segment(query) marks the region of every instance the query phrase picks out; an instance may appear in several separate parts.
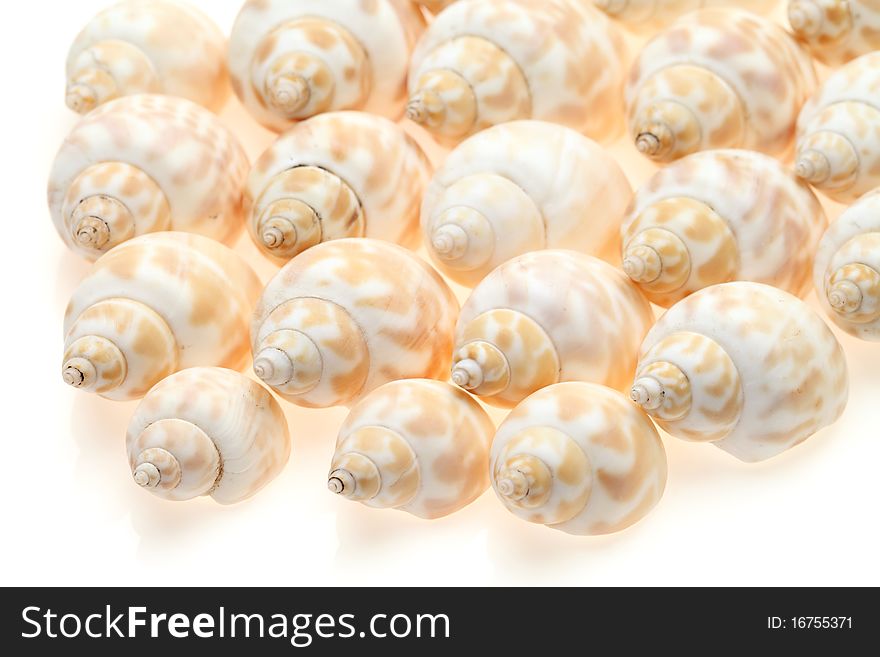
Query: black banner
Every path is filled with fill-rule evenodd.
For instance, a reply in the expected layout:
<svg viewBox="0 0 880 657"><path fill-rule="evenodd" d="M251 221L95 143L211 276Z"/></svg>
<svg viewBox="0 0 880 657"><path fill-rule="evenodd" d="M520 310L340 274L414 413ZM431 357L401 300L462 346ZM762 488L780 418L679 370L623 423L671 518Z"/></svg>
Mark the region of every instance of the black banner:
<svg viewBox="0 0 880 657"><path fill-rule="evenodd" d="M631 653L647 645L677 655L722 651L806 647L815 650L863 650L877 633L878 610L871 591L863 589L512 589L338 589L325 588L227 589L5 589L1 607L2 646L12 648L17 656L30 648L53 654L66 648L87 650L89 655L140 653L142 648L162 648L164 654L188 654L195 650L252 649L259 655L293 654L338 655L347 650L381 651L385 654L447 655L453 650L491 647L491 654L550 654L555 651Z"/></svg>

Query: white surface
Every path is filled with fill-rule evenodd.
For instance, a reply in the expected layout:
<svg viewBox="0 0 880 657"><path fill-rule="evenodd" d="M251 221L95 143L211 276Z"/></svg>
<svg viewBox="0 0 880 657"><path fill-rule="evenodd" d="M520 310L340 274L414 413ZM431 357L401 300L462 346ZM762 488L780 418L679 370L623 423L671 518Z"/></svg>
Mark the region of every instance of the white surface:
<svg viewBox="0 0 880 657"><path fill-rule="evenodd" d="M63 104L65 53L78 28L104 3L96 0L46 1L18 4L13 18L2 22L3 138L2 165L4 229L2 342L3 464L0 468L3 540L0 544L0 585L102 584L113 585L441 585L578 584L611 585L880 584L878 511L880 448L880 343L863 343L842 335L852 371L852 397L846 414L836 425L784 455L763 464L746 466L716 448L667 438L669 481L664 499L646 519L621 534L600 538L576 537L518 520L500 505L490 490L465 510L439 521L422 521L401 512L373 510L332 496L325 488L325 476L344 409L306 411L285 403L295 444L290 464L278 479L249 503L224 508L207 499L186 503L167 503L142 491L131 482L122 438L133 403L114 403L66 388L58 372L62 348L61 319L68 295L89 266L64 249L51 224L45 201L46 178L54 152L76 118ZM253 159L272 139L233 100L222 116L244 141ZM635 185L652 171L623 140L613 149ZM199 3L228 31L238 7L237 0L203 0ZM266 277L273 271L243 236L239 247Z"/></svg>

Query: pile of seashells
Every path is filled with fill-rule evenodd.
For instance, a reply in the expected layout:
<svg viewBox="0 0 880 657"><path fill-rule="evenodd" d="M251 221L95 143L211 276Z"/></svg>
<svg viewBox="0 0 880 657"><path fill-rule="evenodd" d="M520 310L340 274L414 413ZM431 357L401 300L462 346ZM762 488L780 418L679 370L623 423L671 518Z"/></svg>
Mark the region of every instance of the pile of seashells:
<svg viewBox="0 0 880 657"><path fill-rule="evenodd" d="M63 381L112 400L142 399L125 436L133 480L160 498L180 501L208 494L224 505L249 498L275 477L288 461L291 437L277 396L303 407L349 406L329 469L328 489L351 500L435 519L467 505L492 485L504 506L523 519L579 535L615 532L639 520L660 500L667 478L666 456L657 427L682 440L709 442L748 463L777 456L838 419L847 403L848 379L843 349L823 319L800 299L814 288L831 321L858 338L880 341L880 189L880 87L880 12L868 0L793 0L789 5L790 32L756 13L775 3L683 0L247 0L227 40L207 17L184 3L168 0L127 0L98 14L75 39L67 63L67 104L84 115L58 150L47 193L52 220L68 248L96 263L68 302L64 325ZM282 135L251 165L236 138L214 114L232 91L258 122ZM614 158L600 145L626 126L641 155L664 165L635 193ZM245 227L262 254L282 267L264 287L247 262L229 248ZM405 114L451 150L438 171L398 123ZM627 73L624 29L653 33ZM830 226L812 188L851 206ZM512 410L497 430L481 402ZM473 290L461 308L444 277ZM819 85L812 57L837 68ZM238 371L251 362L261 385ZM425 246L432 264L410 251Z"/></svg>

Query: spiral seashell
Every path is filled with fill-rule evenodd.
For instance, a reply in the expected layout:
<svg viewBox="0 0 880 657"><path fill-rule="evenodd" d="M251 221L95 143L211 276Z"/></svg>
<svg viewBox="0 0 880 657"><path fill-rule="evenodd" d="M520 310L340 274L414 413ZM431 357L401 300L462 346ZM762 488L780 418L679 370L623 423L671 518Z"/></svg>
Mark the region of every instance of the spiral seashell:
<svg viewBox="0 0 880 657"><path fill-rule="evenodd" d="M245 192L246 204L250 207L248 227L252 238L262 252L281 264L309 247L327 240L364 236L396 242L414 248L419 238L419 204L431 171L430 163L418 145L397 125L381 117L357 112L337 112L317 116L297 125L281 137L259 158L251 172Z"/></svg>
<svg viewBox="0 0 880 657"><path fill-rule="evenodd" d="M741 281L706 287L672 306L657 322L643 342L631 396L668 433L691 441L710 442L746 462L766 460L804 441L820 429L835 422L845 409L848 393L847 368L843 350L829 328L808 305L788 293L763 284Z"/></svg>
<svg viewBox="0 0 880 657"><path fill-rule="evenodd" d="M196 367L172 374L151 389L140 403L130 422L126 436L126 447L133 479L138 485L161 498L177 501L208 495L221 504L233 504L251 497L276 477L287 463L290 452L290 439L286 419L278 403L266 389L238 372L214 367Z"/></svg>
<svg viewBox="0 0 880 657"><path fill-rule="evenodd" d="M833 200L843 203L850 203L880 184L880 105L877 101L877 93L880 88L880 53L872 53L855 59L833 73L803 107L798 118L796 168L797 174Z"/></svg>
<svg viewBox="0 0 880 657"><path fill-rule="evenodd" d="M644 517L659 501L665 488L667 473L666 455L660 438L650 418L619 392L593 383L565 382L541 389L520 402L499 427L491 447L491 481L496 494L507 509L520 518L573 534L582 535L605 534L622 530Z"/></svg>
<svg viewBox="0 0 880 657"><path fill-rule="evenodd" d="M304 252L286 264L264 289L250 329L256 375L290 401L303 406L322 407L355 403L358 399L387 382L410 378L446 378L459 304L440 276L417 256L395 244L367 238L327 241Z"/></svg>
<svg viewBox="0 0 880 657"><path fill-rule="evenodd" d="M697 151L721 148L745 148L780 157L790 150L797 113L816 87L816 76L811 59L781 27L765 19L741 10L716 8L695 11L683 16L645 45L630 72L625 93L629 128L637 149L651 159L667 162Z"/></svg>
<svg viewBox="0 0 880 657"><path fill-rule="evenodd" d="M536 390L561 381L578 380L594 382L620 389L628 385L635 366L638 346L653 321L651 306L620 271L601 260L572 251L544 250L518 256L497 268L479 283L463 306L456 329L451 380L492 405L512 407Z"/></svg>
<svg viewBox="0 0 880 657"><path fill-rule="evenodd" d="M55 227L67 246L83 257L94 260L113 247L133 237L147 233L172 230L196 233L230 244L239 236L243 224L242 189L248 170L247 156L232 133L212 113L186 99L152 95L138 95L118 99L105 104L82 119L70 133L55 157L48 185L48 204Z"/></svg>
<svg viewBox="0 0 880 657"><path fill-rule="evenodd" d="M755 12L768 12L777 6L777 0L592 0L594 5L612 18L622 23L628 28L640 31L648 31L660 29L687 12L706 7L714 7L733 6Z"/></svg>
<svg viewBox="0 0 880 657"><path fill-rule="evenodd" d="M451 514L469 504L488 488L488 458L494 427L488 415L472 397L448 383L425 379L411 379L387 383L372 391L353 407L340 430L328 477L328 489L343 497L376 508L397 508L422 518L432 519Z"/></svg>
<svg viewBox="0 0 880 657"><path fill-rule="evenodd" d="M267 128L281 133L296 122L321 113L346 109L359 110L398 119L405 105L407 64L414 45L424 28L424 18L419 8L409 0L247 0L236 19L230 38L228 59L233 88L249 112Z"/></svg>
<svg viewBox="0 0 880 657"><path fill-rule="evenodd" d="M144 93L163 94L185 98L214 111L219 110L228 98L230 87L225 61L225 36L208 17L187 3L165 0L125 0L106 9L93 18L77 36L68 53L66 67L67 82L66 101L70 108L79 113L85 113L106 102L120 97Z"/></svg>
<svg viewBox="0 0 880 657"><path fill-rule="evenodd" d="M838 326L850 334L862 339L876 341L880 340L880 190L873 190L843 212L837 220L832 223L819 243L813 271L814 284L819 300L826 312Z"/></svg>
<svg viewBox="0 0 880 657"><path fill-rule="evenodd" d="M499 265L517 255L544 248L567 248L614 261L618 259L620 222L631 194L631 188L623 172L612 157L593 141L561 125L535 121L518 121L492 127L469 138L452 151L429 185L422 206L421 222L427 250L442 272L460 284L473 286Z"/></svg>
<svg viewBox="0 0 880 657"><path fill-rule="evenodd" d="M241 367L248 356L247 323L260 292L260 281L244 261L229 249L205 237L180 233L163 233L140 236L115 247L96 262L91 271L75 290L65 312L62 376L66 383L76 388L116 400L138 399L159 381L178 370L196 366Z"/></svg>
<svg viewBox="0 0 880 657"><path fill-rule="evenodd" d="M667 307L698 290L711 285L736 280L748 280L769 284L802 297L809 288L812 257L827 222L823 209L810 189L775 159L755 152L738 150L717 150L691 154L658 171L635 195L622 226L624 270L652 302Z"/></svg>
<svg viewBox="0 0 880 657"><path fill-rule="evenodd" d="M818 60L829 66L838 66L867 53L880 49L880 4L875 0L788 0L788 20L794 34Z"/></svg>
<svg viewBox="0 0 880 657"><path fill-rule="evenodd" d="M413 53L409 76L410 100L406 115L446 143L455 143L485 128L518 119L536 119L560 123L593 137L607 139L618 131L623 73L624 46L622 38L603 14L579 0L459 0L438 15L429 27Z"/></svg>

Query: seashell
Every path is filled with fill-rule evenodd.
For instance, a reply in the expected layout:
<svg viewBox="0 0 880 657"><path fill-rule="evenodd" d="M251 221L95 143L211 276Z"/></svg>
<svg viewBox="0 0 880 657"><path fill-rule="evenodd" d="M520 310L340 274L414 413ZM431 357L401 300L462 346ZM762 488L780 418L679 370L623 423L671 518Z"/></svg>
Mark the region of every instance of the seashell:
<svg viewBox="0 0 880 657"><path fill-rule="evenodd" d="M247 0L237 17L230 37L228 59L233 88L249 112L267 128L280 132L292 126L296 121L329 111L354 109L399 119L406 102L406 69L414 45L424 28L424 18L419 8L409 0L375 0L355 2L348 0Z"/></svg>
<svg viewBox="0 0 880 657"><path fill-rule="evenodd" d="M428 129L439 140L452 144L485 128L518 119L536 119L560 123L593 137L607 139L619 131L621 110L620 97L623 82L625 53L622 37L603 14L580 0L458 0L435 18L415 49L410 68L408 117Z"/></svg>
<svg viewBox="0 0 880 657"><path fill-rule="evenodd" d="M698 290L711 285L736 280L749 280L772 285L802 297L809 290L812 259L819 239L828 222L820 203L810 189L775 159L755 152L739 150L719 150L693 153L658 171L635 195L622 227L624 270L652 302L667 307Z"/></svg>
<svg viewBox="0 0 880 657"><path fill-rule="evenodd" d="M880 48L880 4L875 0L790 0L788 4L788 18L793 33L818 60L829 66L838 66L860 56Z"/></svg>
<svg viewBox="0 0 880 657"><path fill-rule="evenodd" d="M814 284L819 300L826 312L840 328L859 338L876 341L880 340L880 190L875 190L865 195L841 214L829 227L819 243L813 272Z"/></svg>
<svg viewBox="0 0 880 657"><path fill-rule="evenodd" d="M411 0L417 5L424 7L425 9L433 14L437 14L455 2L457 0Z"/></svg>
<svg viewBox="0 0 880 657"><path fill-rule="evenodd" d="M512 407L536 390L561 381L583 380L623 389L629 384L635 366L638 346L653 321L652 308L623 273L604 261L572 251L544 250L518 256L497 268L479 283L463 306L456 328L452 373L452 381L494 406Z"/></svg>
<svg viewBox="0 0 880 657"><path fill-rule="evenodd" d="M393 243L367 238L350 238L321 243L293 259L267 284L256 310L250 330L256 375L285 398L301 406L320 407L349 404L389 381L411 378L445 378L448 371L458 302L440 276L417 256Z"/></svg>
<svg viewBox="0 0 880 657"><path fill-rule="evenodd" d="M593 4L612 18L622 23L628 28L640 31L656 30L666 26L680 16L688 12L705 7L733 6L753 12L767 13L776 6L777 0L593 0Z"/></svg>
<svg viewBox="0 0 880 657"><path fill-rule="evenodd" d="M178 370L196 366L214 365L233 368L240 368L248 356L247 324L261 289L260 281L246 263L230 249L205 237L180 233L165 232L140 236L115 247L96 262L91 271L75 290L66 309L64 324L65 339L62 372L64 381L74 387L116 400L140 399L156 383Z"/></svg>
<svg viewBox="0 0 880 657"><path fill-rule="evenodd" d="M432 168L421 149L400 126L379 116L356 112L337 112L317 116L297 125L277 140L257 161L249 176L245 194L250 211L248 225L251 236L262 252L281 264L302 251L323 241L348 237L373 237L415 247L419 240L419 205Z"/></svg>
<svg viewBox="0 0 880 657"><path fill-rule="evenodd" d="M129 424L126 436L126 447L133 478L138 485L161 498L180 502L208 494L220 504L233 504L251 497L276 477L287 462L291 451L288 426L280 405L266 389L238 372L217 367L196 367L172 374L153 387L139 404Z"/></svg>
<svg viewBox="0 0 880 657"><path fill-rule="evenodd" d="M693 152L719 148L745 148L777 156L786 155L791 147L797 113L816 87L816 76L811 59L780 26L756 15L736 9L701 9L684 15L645 45L630 72L625 93L629 128L638 150L651 159L668 162Z"/></svg>
<svg viewBox="0 0 880 657"><path fill-rule="evenodd" d="M473 286L497 266L517 255L544 248L568 248L617 262L619 249L619 225L632 192L626 176L611 155L590 139L561 125L535 121L517 121L492 127L469 138L452 151L429 185L422 206L421 220L427 250L442 272L460 284Z"/></svg>
<svg viewBox="0 0 880 657"><path fill-rule="evenodd" d="M499 427L491 447L491 479L494 490L505 507L518 517L572 534L583 535L606 534L622 530L644 517L660 500L666 484L667 465L664 447L650 418L619 392L593 383L567 382L555 384L537 391L518 404Z"/></svg>
<svg viewBox="0 0 880 657"><path fill-rule="evenodd" d="M92 260L124 241L145 233L173 230L197 233L230 244L237 238L243 225L242 189L248 169L247 156L232 133L209 111L182 98L139 94L106 103L82 119L70 133L55 157L48 184L48 204L55 227L68 247L80 255Z"/></svg>
<svg viewBox="0 0 880 657"><path fill-rule="evenodd" d="M225 37L216 25L205 15L190 4L167 0L124 0L102 11L87 24L73 42L68 53L66 67L67 84L66 101L70 108L79 113L85 113L112 99L142 93L163 94L185 98L214 111L219 110L228 98L230 89L225 60Z"/></svg>
<svg viewBox="0 0 880 657"><path fill-rule="evenodd" d="M842 348L826 324L807 304L786 292L764 284L739 281L704 288L672 306L651 329L641 347L639 364L631 395L666 432L683 439L710 443L749 463L770 458L802 442L823 427L832 424L844 411L848 394L847 366Z"/></svg>
<svg viewBox="0 0 880 657"><path fill-rule="evenodd" d="M880 83L880 53L872 53L855 59L834 72L804 106L798 118L796 168L797 174L833 200L843 203L850 203L880 184L880 105L876 101Z"/></svg>
<svg viewBox="0 0 880 657"><path fill-rule="evenodd" d="M390 382L372 391L353 407L340 430L328 477L328 489L346 498L376 508L396 508L430 520L450 514L470 504L488 488L489 447L494 433L494 425L482 407L468 394L445 382L425 379L411 379Z"/></svg>

